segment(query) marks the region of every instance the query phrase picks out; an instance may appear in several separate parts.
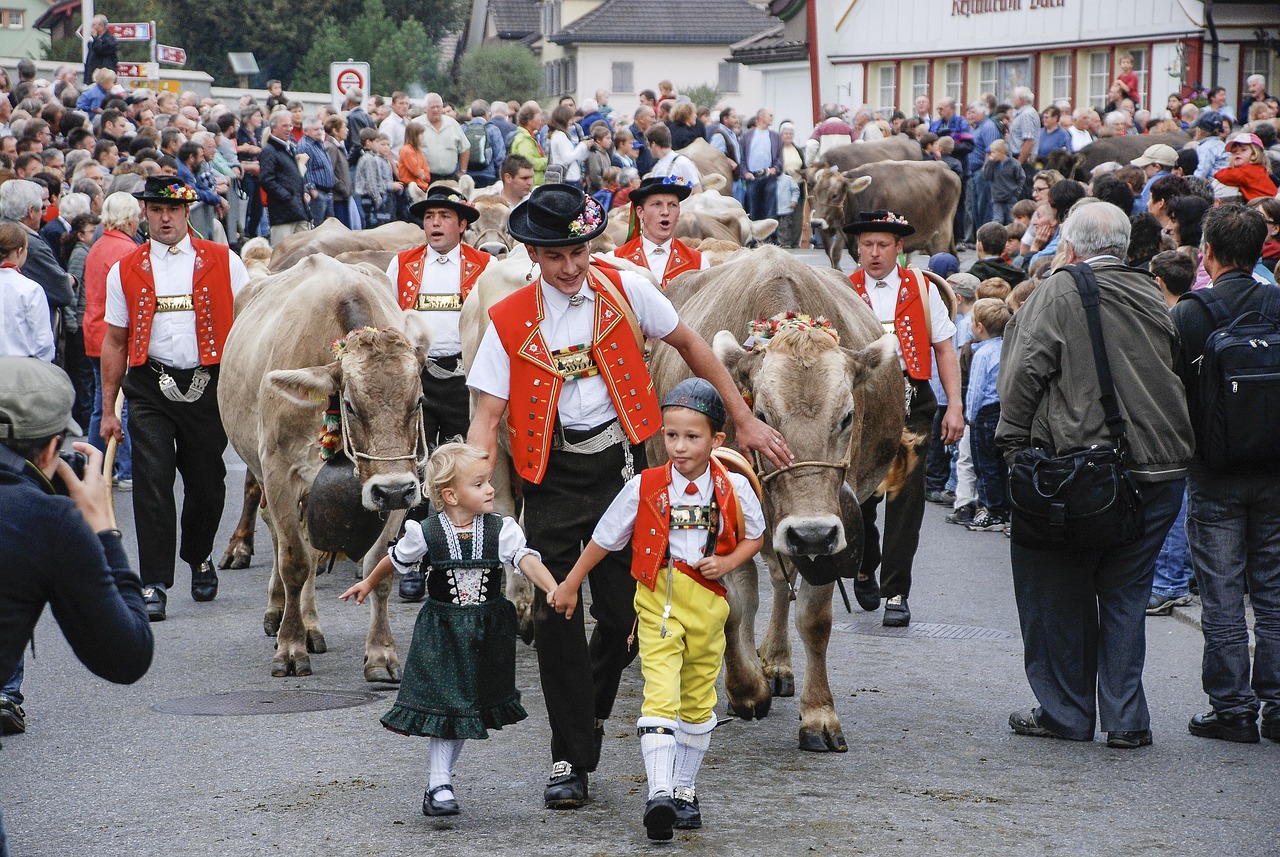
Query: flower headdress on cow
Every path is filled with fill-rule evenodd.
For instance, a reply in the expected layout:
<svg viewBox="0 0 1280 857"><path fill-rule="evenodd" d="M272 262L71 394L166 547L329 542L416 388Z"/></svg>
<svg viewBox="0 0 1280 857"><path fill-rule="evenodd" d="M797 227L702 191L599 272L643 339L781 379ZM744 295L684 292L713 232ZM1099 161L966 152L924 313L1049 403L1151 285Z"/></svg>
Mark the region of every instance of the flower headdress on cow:
<svg viewBox="0 0 1280 857"><path fill-rule="evenodd" d="M640 229L637 207L641 205L653 194L666 194L673 195L681 202L690 196L692 188L685 178L676 174L659 177L651 177L644 179L639 187L630 192L629 199L631 205L629 219L627 240L631 240Z"/></svg>
<svg viewBox="0 0 1280 857"><path fill-rule="evenodd" d="M758 318L748 324L748 335L743 344L744 349L751 350L757 347L766 347L771 339L783 331L817 329L831 336L838 346L840 339L839 333L830 320L823 316L814 317L793 311L786 311L767 317Z"/></svg>

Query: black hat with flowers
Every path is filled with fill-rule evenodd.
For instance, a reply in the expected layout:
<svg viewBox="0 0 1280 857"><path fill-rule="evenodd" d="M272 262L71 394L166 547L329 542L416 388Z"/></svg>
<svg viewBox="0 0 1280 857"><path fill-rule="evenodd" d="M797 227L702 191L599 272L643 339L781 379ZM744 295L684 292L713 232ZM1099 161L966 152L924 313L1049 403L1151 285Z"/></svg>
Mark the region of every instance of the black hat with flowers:
<svg viewBox="0 0 1280 857"><path fill-rule="evenodd" d="M691 186L680 176L669 175L660 177L650 177L643 180L640 186L630 193L629 199L633 205L642 205L648 197L655 194L668 194L676 196L677 200L684 201L691 193Z"/></svg>
<svg viewBox="0 0 1280 857"><path fill-rule="evenodd" d="M409 208L409 214L421 218L428 209L441 208L454 211L460 219L465 220L470 224L475 224L479 218L479 211L467 203L467 198L456 186L442 182L437 182L429 186L424 197L414 202Z"/></svg>
<svg viewBox="0 0 1280 857"><path fill-rule="evenodd" d="M199 200L196 191L182 179L174 176L150 176L146 178L143 190L132 194L136 199L145 202L156 202L180 204L193 204Z"/></svg>
<svg viewBox="0 0 1280 857"><path fill-rule="evenodd" d="M548 247L570 246L587 242L603 233L608 223L607 214L601 204L578 188L565 184L556 183L543 185L534 189L529 198L517 206L509 215L508 232L517 241L531 246Z"/></svg>
<svg viewBox="0 0 1280 857"><path fill-rule="evenodd" d="M914 234L916 230L903 216L887 210L876 210L868 212L861 212L856 215L854 220L844 226L843 230L846 234L853 235L869 232L881 232L893 234L902 237Z"/></svg>

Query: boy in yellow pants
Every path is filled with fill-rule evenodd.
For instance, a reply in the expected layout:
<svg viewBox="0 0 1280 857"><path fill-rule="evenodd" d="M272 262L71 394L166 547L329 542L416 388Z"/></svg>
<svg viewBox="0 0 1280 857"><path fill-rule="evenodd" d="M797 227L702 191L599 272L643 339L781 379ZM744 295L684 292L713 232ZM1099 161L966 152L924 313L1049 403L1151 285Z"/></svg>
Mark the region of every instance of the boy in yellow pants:
<svg viewBox="0 0 1280 857"><path fill-rule="evenodd" d="M666 840L673 837L673 828L694 829L702 824L694 783L715 726L716 683L725 650L724 626L729 610L721 577L752 559L763 543L764 516L758 499L744 476L728 472L710 453L724 441L725 408L714 386L696 377L678 384L663 402L663 437L669 463L632 478L606 511L582 555L563 583L547 596L550 606L571 617L583 578L611 551L633 545L632 575L638 581L635 602L645 698L637 725L649 786L643 822L649 839Z"/></svg>

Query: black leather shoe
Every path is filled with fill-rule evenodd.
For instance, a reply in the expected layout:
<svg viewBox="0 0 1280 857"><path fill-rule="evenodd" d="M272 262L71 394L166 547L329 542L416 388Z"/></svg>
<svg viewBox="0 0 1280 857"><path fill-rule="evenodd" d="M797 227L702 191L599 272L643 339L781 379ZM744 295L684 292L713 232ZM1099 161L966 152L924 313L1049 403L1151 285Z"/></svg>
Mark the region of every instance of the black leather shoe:
<svg viewBox="0 0 1280 857"><path fill-rule="evenodd" d="M675 807L675 820L673 825L675 829L685 830L698 829L702 828L702 818L698 801L693 788L681 786L675 788L673 796Z"/></svg>
<svg viewBox="0 0 1280 857"><path fill-rule="evenodd" d="M1273 717L1263 717L1260 727L1260 735L1270 740L1280 742L1280 715Z"/></svg>
<svg viewBox="0 0 1280 857"><path fill-rule="evenodd" d="M425 574L419 569L411 569L406 573L400 576L399 583L399 595L402 601L411 602L419 602L425 597Z"/></svg>
<svg viewBox="0 0 1280 857"><path fill-rule="evenodd" d="M424 795L422 809L424 815L433 817L438 816L456 815L460 811L458 803L454 797L442 800L437 800L436 795L443 791L449 791L452 795L452 785L441 785L427 790Z"/></svg>
<svg viewBox="0 0 1280 857"><path fill-rule="evenodd" d="M1017 734L1026 736L1056 738L1066 740L1070 739L1039 723L1036 709L1011 712L1008 720L1010 728Z"/></svg>
<svg viewBox="0 0 1280 857"><path fill-rule="evenodd" d="M25 710L10 698L0 697L0 734L7 735L20 734L26 732Z"/></svg>
<svg viewBox="0 0 1280 857"><path fill-rule="evenodd" d="M1152 732L1149 728L1144 730L1124 731L1113 731L1108 733L1107 746L1114 749L1135 749L1153 744Z"/></svg>
<svg viewBox="0 0 1280 857"><path fill-rule="evenodd" d="M1189 731L1192 735L1241 743L1259 743L1260 737L1255 715L1251 713L1245 714L1227 715L1214 711L1205 714L1193 716L1189 723Z"/></svg>
<svg viewBox="0 0 1280 857"><path fill-rule="evenodd" d="M211 556L197 565L192 566L191 594L194 601L199 602L208 602L214 600L217 594L219 581L212 558Z"/></svg>
<svg viewBox="0 0 1280 857"><path fill-rule="evenodd" d="M166 617L167 594L165 590L159 587L151 586L144 586L142 590L144 605L148 619L152 622L164 621Z"/></svg>
<svg viewBox="0 0 1280 857"><path fill-rule="evenodd" d="M673 827L676 817L676 803L670 795L664 793L660 793L647 801L644 812L643 821L648 839L656 841L665 841L673 838Z"/></svg>
<svg viewBox="0 0 1280 857"><path fill-rule="evenodd" d="M905 627L910 624L911 616L907 599L902 596L895 596L886 600L882 623L886 627Z"/></svg>
<svg viewBox="0 0 1280 857"><path fill-rule="evenodd" d="M582 807L588 801L588 780L586 772L574 767L566 760L554 763L548 784L544 791L544 802L546 807L552 809L574 809Z"/></svg>
<svg viewBox="0 0 1280 857"><path fill-rule="evenodd" d="M879 609L881 598L880 588L873 574L865 577L860 575L855 577L853 587L855 598L862 609L869 612Z"/></svg>

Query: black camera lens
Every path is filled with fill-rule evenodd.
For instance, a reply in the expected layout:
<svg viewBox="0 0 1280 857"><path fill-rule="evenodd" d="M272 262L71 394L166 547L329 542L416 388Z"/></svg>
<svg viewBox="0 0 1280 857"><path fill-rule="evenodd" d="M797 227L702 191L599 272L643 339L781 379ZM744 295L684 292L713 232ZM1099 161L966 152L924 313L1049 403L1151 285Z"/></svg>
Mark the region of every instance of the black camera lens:
<svg viewBox="0 0 1280 857"><path fill-rule="evenodd" d="M58 456L70 466L77 479L83 480L85 476L88 459L86 455L77 451L60 451Z"/></svg>

